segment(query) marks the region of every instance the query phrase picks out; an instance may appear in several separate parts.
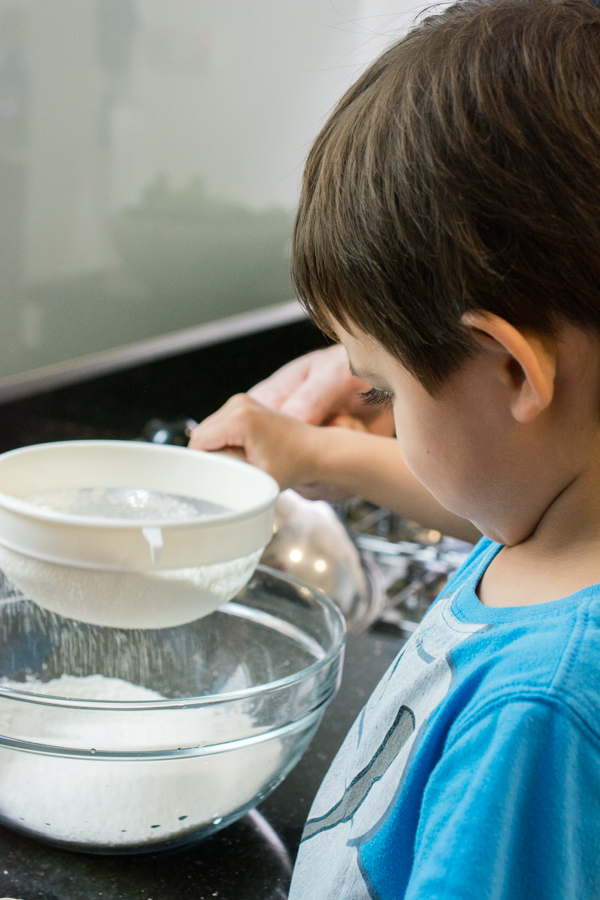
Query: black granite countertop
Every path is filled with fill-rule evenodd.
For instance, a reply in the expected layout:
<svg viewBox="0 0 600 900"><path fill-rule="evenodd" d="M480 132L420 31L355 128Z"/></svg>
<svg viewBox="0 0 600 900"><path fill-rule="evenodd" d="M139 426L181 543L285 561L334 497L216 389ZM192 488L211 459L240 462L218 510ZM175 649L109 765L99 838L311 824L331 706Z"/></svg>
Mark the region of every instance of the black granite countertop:
<svg viewBox="0 0 600 900"><path fill-rule="evenodd" d="M259 807L229 827L197 844L179 851L133 856L96 856L71 853L37 843L5 828L0 828L0 897L18 900L209 900L286 900L291 871L305 820L315 793L337 749L367 698L401 647L401 639L371 635L348 635L343 682L339 693L327 711L319 730L308 751L288 777Z"/></svg>

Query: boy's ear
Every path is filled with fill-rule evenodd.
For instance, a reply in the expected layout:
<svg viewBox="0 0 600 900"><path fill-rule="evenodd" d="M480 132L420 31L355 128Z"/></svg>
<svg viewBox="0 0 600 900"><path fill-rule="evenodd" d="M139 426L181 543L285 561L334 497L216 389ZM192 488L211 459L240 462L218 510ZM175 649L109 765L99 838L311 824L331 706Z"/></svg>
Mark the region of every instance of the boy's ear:
<svg viewBox="0 0 600 900"><path fill-rule="evenodd" d="M522 332L497 315L483 310L474 310L463 314L461 321L484 351L503 355L500 371L504 384L513 390L514 395L511 401L511 412L517 422L525 424L536 418L552 401L554 394L554 383L556 372L556 354L551 341L544 341L537 335Z"/></svg>

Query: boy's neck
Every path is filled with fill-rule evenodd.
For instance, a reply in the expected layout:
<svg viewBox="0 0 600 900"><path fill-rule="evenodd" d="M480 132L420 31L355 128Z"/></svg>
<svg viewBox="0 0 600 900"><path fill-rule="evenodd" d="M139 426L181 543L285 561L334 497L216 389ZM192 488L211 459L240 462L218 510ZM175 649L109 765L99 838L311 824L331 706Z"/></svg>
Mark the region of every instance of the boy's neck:
<svg viewBox="0 0 600 900"><path fill-rule="evenodd" d="M553 501L529 538L513 547L504 547L488 567L478 587L478 597L484 605L492 607L526 606L557 600L600 582L600 454L594 454L588 465Z"/></svg>

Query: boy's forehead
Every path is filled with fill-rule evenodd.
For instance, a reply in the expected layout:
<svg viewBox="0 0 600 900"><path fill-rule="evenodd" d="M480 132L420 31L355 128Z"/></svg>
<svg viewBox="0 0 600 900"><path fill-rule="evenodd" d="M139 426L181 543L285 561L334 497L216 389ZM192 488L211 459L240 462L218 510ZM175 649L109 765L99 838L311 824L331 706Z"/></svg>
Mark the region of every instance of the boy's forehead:
<svg viewBox="0 0 600 900"><path fill-rule="evenodd" d="M372 378L381 378L391 366L396 367L400 365L376 339L362 330L358 326L350 325L343 326L338 322L332 321L332 329L347 351L351 372L369 383Z"/></svg>
<svg viewBox="0 0 600 900"><path fill-rule="evenodd" d="M372 337L355 326L349 324L345 326L336 321L332 321L332 329L340 342L345 347L352 367L354 360L359 361L369 356L376 351L377 343Z"/></svg>

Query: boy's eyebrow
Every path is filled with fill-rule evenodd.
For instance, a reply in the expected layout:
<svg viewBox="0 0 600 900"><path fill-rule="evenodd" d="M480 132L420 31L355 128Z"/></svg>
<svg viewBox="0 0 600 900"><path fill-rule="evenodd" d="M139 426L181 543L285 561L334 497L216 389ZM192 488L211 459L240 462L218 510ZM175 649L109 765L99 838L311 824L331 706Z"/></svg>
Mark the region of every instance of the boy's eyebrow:
<svg viewBox="0 0 600 900"><path fill-rule="evenodd" d="M348 360L350 373L354 376L367 383L370 383L369 373L362 373L357 371L352 364L350 360Z"/></svg>

